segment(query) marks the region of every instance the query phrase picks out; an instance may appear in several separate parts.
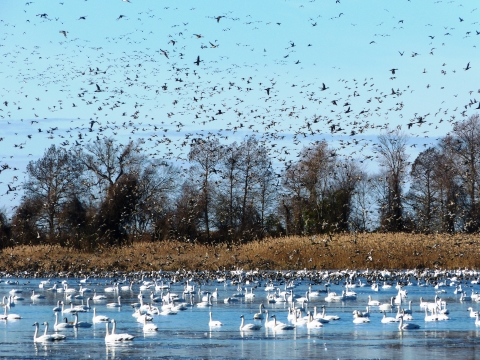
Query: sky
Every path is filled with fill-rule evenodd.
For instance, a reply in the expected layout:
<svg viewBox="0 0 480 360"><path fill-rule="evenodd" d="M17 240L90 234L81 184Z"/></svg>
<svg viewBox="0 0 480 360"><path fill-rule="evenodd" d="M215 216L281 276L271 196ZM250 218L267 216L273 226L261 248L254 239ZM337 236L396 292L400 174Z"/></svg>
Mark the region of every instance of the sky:
<svg viewBox="0 0 480 360"><path fill-rule="evenodd" d="M316 141L325 140L343 156L364 160L371 152L377 136L387 129L401 128L409 138L410 160L451 131L454 123L478 112L480 96L480 27L477 1L446 1L412 0L378 1L337 0L187 1L93 0L35 1L1 0L0 5L0 180L0 207L10 211L20 201L27 162L40 158L51 144L67 147L80 146L99 137L112 136L124 144L130 139L143 139L148 155L181 164L185 163L191 138L215 134L224 143L238 142L253 134L264 142L279 169L303 148ZM363 162L366 170L375 171L376 159ZM418 117L425 119L425 123L417 124Z"/></svg>

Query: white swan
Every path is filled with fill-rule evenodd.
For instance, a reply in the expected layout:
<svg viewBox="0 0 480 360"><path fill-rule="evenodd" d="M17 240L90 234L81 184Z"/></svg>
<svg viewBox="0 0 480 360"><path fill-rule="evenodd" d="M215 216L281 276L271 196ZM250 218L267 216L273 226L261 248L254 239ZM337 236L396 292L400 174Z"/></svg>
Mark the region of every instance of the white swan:
<svg viewBox="0 0 480 360"><path fill-rule="evenodd" d="M244 315L240 315L242 316L240 318L242 319L240 327L240 331L244 331L259 330L261 329L261 325L249 323L250 324L245 324Z"/></svg>
<svg viewBox="0 0 480 360"><path fill-rule="evenodd" d="M322 306L322 313L320 317L324 319L329 321L336 320L340 320L340 317L336 315L326 315L326 311L325 306Z"/></svg>
<svg viewBox="0 0 480 360"><path fill-rule="evenodd" d="M273 321L269 321L269 315L268 310L265 310L266 315L265 318L265 328L272 328L274 327L274 323ZM277 323L279 323L278 321Z"/></svg>
<svg viewBox="0 0 480 360"><path fill-rule="evenodd" d="M322 317L323 313L321 314L317 313L317 308L315 305L314 308L313 318L317 320L323 324L328 323L330 321Z"/></svg>
<svg viewBox="0 0 480 360"><path fill-rule="evenodd" d="M92 298L87 298L87 303L85 306L82 299L82 304L80 305L75 306L74 309L76 309L78 313L79 312L86 312L86 311L91 309L90 304L90 300L92 300Z"/></svg>
<svg viewBox="0 0 480 360"><path fill-rule="evenodd" d="M354 318L353 323L356 324L362 324L369 323L370 321L369 317L362 317L358 315L359 314L355 312L354 314Z"/></svg>
<svg viewBox="0 0 480 360"><path fill-rule="evenodd" d="M460 298L460 301L472 301L472 296L466 294L468 293L464 292L463 292Z"/></svg>
<svg viewBox="0 0 480 360"><path fill-rule="evenodd" d="M411 299L408 303L409 305L408 309L405 309L403 310L405 314L412 314L411 303L412 303Z"/></svg>
<svg viewBox="0 0 480 360"><path fill-rule="evenodd" d="M86 293L92 293L92 290L89 288L83 288L83 286L81 283L79 286L79 291L81 294Z"/></svg>
<svg viewBox="0 0 480 360"><path fill-rule="evenodd" d="M46 280L44 280L39 283L39 288L42 288L42 290L45 286L46 285L50 284L50 279Z"/></svg>
<svg viewBox="0 0 480 360"><path fill-rule="evenodd" d="M51 342L55 341L64 340L66 339L66 336L61 334L55 334L57 333L50 335L48 333L48 322L44 322L43 325L45 325L45 334L41 336L38 336L39 324L36 322L32 325L36 327L34 335L34 342Z"/></svg>
<svg viewBox="0 0 480 360"><path fill-rule="evenodd" d="M272 315L271 318L273 318L273 324L272 329L276 331L291 330L295 329L295 325L293 325L277 322L276 317L276 315Z"/></svg>
<svg viewBox="0 0 480 360"><path fill-rule="evenodd" d="M313 318L313 313L312 315L310 311L306 314L308 314L308 319L307 328L319 328L323 327L323 323L322 322L318 320Z"/></svg>
<svg viewBox="0 0 480 360"><path fill-rule="evenodd" d="M115 333L116 329L116 323L114 319L110 320L113 324L112 332L113 333L109 334L109 324L107 321L106 326L106 331L105 342L110 343L108 342L113 342L113 343L121 341L132 341L134 338L134 336L125 333L123 334L117 334Z"/></svg>
<svg viewBox="0 0 480 360"><path fill-rule="evenodd" d="M154 324L151 322L147 322L146 318L144 316L143 325L143 331L146 332L153 332L158 331L158 327Z"/></svg>
<svg viewBox="0 0 480 360"><path fill-rule="evenodd" d="M251 299L255 298L255 294L253 292L253 288L250 288L250 292L249 294L247 287L245 290L245 298L247 299Z"/></svg>
<svg viewBox="0 0 480 360"><path fill-rule="evenodd" d="M427 307L425 307L425 321L428 322L434 321L438 321L438 318L435 312L435 310L433 310L431 315L428 315L427 311L428 311Z"/></svg>
<svg viewBox="0 0 480 360"><path fill-rule="evenodd" d="M57 306L53 308L53 311L56 312L60 312L62 309L62 307L59 300L57 302Z"/></svg>
<svg viewBox="0 0 480 360"><path fill-rule="evenodd" d="M212 318L212 312L209 312L210 319L209 322L209 327L216 327L223 326L223 325L220 321L214 320Z"/></svg>
<svg viewBox="0 0 480 360"><path fill-rule="evenodd" d="M116 283L115 282L114 286L110 287L106 287L104 290L104 292L113 292L118 291L118 284Z"/></svg>
<svg viewBox="0 0 480 360"><path fill-rule="evenodd" d="M104 322L108 322L109 320L110 319L106 316L102 315L97 315L96 312L96 308L93 308L93 317L92 322L95 323Z"/></svg>
<svg viewBox="0 0 480 360"><path fill-rule="evenodd" d="M419 329L420 327L419 325L412 323L404 323L403 317L400 317L399 330L406 330Z"/></svg>
<svg viewBox="0 0 480 360"><path fill-rule="evenodd" d="M381 287L384 289L389 289L393 286L390 284L389 284L385 281L384 280L384 285Z"/></svg>
<svg viewBox="0 0 480 360"><path fill-rule="evenodd" d="M73 288L69 288L67 283L64 283L64 287L63 288L65 293L67 293L71 294L76 292L77 291Z"/></svg>
<svg viewBox="0 0 480 360"><path fill-rule="evenodd" d="M55 319L54 330L57 331L62 330L69 329L73 328L73 324L66 322L59 323L58 320L58 312L55 312Z"/></svg>
<svg viewBox="0 0 480 360"><path fill-rule="evenodd" d="M311 297L317 297L321 296L321 291L317 290L312 290L312 286L313 285L309 284L309 288L308 288L310 298Z"/></svg>
<svg viewBox="0 0 480 360"><path fill-rule="evenodd" d="M480 320L479 315L477 312L475 323L476 326L480 326Z"/></svg>
<svg viewBox="0 0 480 360"><path fill-rule="evenodd" d="M62 308L62 313L69 313L73 314L77 312L78 310L73 307L73 303L70 302L71 307L69 308L65 308L64 302L63 301L61 302Z"/></svg>
<svg viewBox="0 0 480 360"><path fill-rule="evenodd" d="M383 317L381 321L381 322L385 324L386 323L393 323L398 321L397 318L392 317L388 317L386 316L386 312L383 312Z"/></svg>
<svg viewBox="0 0 480 360"><path fill-rule="evenodd" d="M153 317L145 313L146 314L144 314L137 316L137 322L144 323L146 321L152 321L153 319Z"/></svg>
<svg viewBox="0 0 480 360"><path fill-rule="evenodd" d="M253 319L260 320L264 318L263 312L263 308L264 306L262 302L259 306L259 312L254 314Z"/></svg>
<svg viewBox="0 0 480 360"><path fill-rule="evenodd" d="M367 305L372 306L379 306L381 305L380 301L376 300L372 300L372 299L371 295L368 295L368 301Z"/></svg>
<svg viewBox="0 0 480 360"><path fill-rule="evenodd" d="M7 308L9 307L5 306L4 309L4 319L9 320L16 320L21 319L21 316L17 314L9 314Z"/></svg>
<svg viewBox="0 0 480 360"><path fill-rule="evenodd" d="M307 291L305 295L305 297L301 297L294 299L298 302L303 303L308 303L310 299L309 298L309 291Z"/></svg>
<svg viewBox="0 0 480 360"><path fill-rule="evenodd" d="M478 316L479 312L477 311L473 311L473 309L474 308L470 307L467 309L470 313L469 312L470 317L475 318Z"/></svg>
<svg viewBox="0 0 480 360"><path fill-rule="evenodd" d="M325 298L324 300L327 302L332 302L344 300L343 299L344 294L342 292L342 295L338 295L338 294L334 292L330 292L329 289L330 288L327 288L328 294Z"/></svg>
<svg viewBox="0 0 480 360"><path fill-rule="evenodd" d="M366 308L366 311L362 312L358 310L354 310L353 313L353 315L357 315L359 317L370 317L370 308L368 305Z"/></svg>
<svg viewBox="0 0 480 360"><path fill-rule="evenodd" d="M98 295L97 296L96 291L94 291L94 296L91 298L94 300L104 300L108 298L106 296L102 294Z"/></svg>
<svg viewBox="0 0 480 360"><path fill-rule="evenodd" d="M437 301L438 297L439 296L435 295L434 302L427 302L423 301L423 297L420 297L420 308L423 309L426 307L427 308L431 311L433 309L437 307Z"/></svg>
<svg viewBox="0 0 480 360"><path fill-rule="evenodd" d="M107 303L107 305L105 306L110 307L122 307L120 299L121 299L121 296L118 296L118 302L114 303Z"/></svg>
<svg viewBox="0 0 480 360"><path fill-rule="evenodd" d="M45 296L41 294L35 294L35 292L33 289L32 292L31 299L34 300L41 299L45 299Z"/></svg>
<svg viewBox="0 0 480 360"><path fill-rule="evenodd" d="M74 314L75 320L73 326L76 328L90 328L92 325L92 323L81 321L80 323L78 320L78 314L76 313Z"/></svg>
<svg viewBox="0 0 480 360"><path fill-rule="evenodd" d="M302 317L302 309L298 308L291 308L291 309L289 313L289 317L287 316L288 319L292 321L295 326L301 326L306 325L307 321L308 321L306 318Z"/></svg>
<svg viewBox="0 0 480 360"><path fill-rule="evenodd" d="M207 300L205 301L200 302L196 304L198 308L199 307L209 307L213 305L211 301L211 297L210 294L207 294Z"/></svg>
<svg viewBox="0 0 480 360"><path fill-rule="evenodd" d="M391 303L384 303L380 305L379 306L379 310L382 311L388 312L392 310L393 306L393 303L394 297L391 297L390 302Z"/></svg>
<svg viewBox="0 0 480 360"><path fill-rule="evenodd" d="M129 285L124 285L120 287L120 290L123 291L132 291L133 282L129 282Z"/></svg>
<svg viewBox="0 0 480 360"><path fill-rule="evenodd" d="M217 299L218 297L218 288L215 288L215 291L212 292L211 296L213 299Z"/></svg>

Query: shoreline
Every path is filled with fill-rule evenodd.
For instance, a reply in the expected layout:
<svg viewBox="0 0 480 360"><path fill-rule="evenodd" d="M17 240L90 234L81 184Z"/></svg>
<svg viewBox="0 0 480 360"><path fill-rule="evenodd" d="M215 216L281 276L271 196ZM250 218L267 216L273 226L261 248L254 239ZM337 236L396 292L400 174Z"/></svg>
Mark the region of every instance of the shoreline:
<svg viewBox="0 0 480 360"><path fill-rule="evenodd" d="M122 273L170 271L228 271L237 269L250 270L329 270L348 269L352 270L415 269L480 269L480 237L476 235L457 234L451 235L440 234L428 235L399 233L393 234L370 233L362 234L344 234L275 238L235 245L219 244L215 246L174 241L152 242L137 242L129 246L99 249L91 253L54 245L19 246L12 248L6 248L1 251L0 271L7 273L23 273L38 277L46 277L50 274L67 273L71 274L92 275L102 273Z"/></svg>

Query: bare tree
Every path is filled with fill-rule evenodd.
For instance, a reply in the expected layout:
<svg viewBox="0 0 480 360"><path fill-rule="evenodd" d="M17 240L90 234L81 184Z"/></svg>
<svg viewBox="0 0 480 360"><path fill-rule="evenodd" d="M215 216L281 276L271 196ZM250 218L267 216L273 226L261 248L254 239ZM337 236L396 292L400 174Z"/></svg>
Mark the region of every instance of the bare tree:
<svg viewBox="0 0 480 360"><path fill-rule="evenodd" d="M141 153L140 143L135 143L132 141L125 145L117 143L113 138L102 138L86 145L84 151L78 152L77 157L87 171L94 175L95 183L89 184L99 188L100 195L107 196L109 189L125 175L136 174L138 175L145 161L145 155Z"/></svg>
<svg viewBox="0 0 480 360"><path fill-rule="evenodd" d="M350 217L350 222L352 230L359 231L367 231L372 229L374 221L372 214L374 205L374 198L372 195L374 188L372 184L374 178L363 172L359 174L359 178L356 184L355 189L352 195L352 209Z"/></svg>
<svg viewBox="0 0 480 360"><path fill-rule="evenodd" d="M385 183L387 187L386 197L381 200L381 207L383 210L381 217L381 223L383 228L388 231L402 231L404 226L403 221L403 185L407 177L408 161L408 156L406 152L407 136L398 129L391 130L387 130L378 137L378 143L374 145L374 150L378 153L379 161L385 172Z"/></svg>
<svg viewBox="0 0 480 360"><path fill-rule="evenodd" d="M178 192L177 188L179 185L178 180L180 177L180 171L172 165L164 161L148 161L142 169L138 181L138 186L136 190L138 203L133 214L134 219L132 233L134 237L140 236L153 230L152 227L160 222L172 208L169 204L173 202Z"/></svg>
<svg viewBox="0 0 480 360"><path fill-rule="evenodd" d="M220 232L220 235L230 242L232 240L237 231L238 223L238 187L241 157L241 152L237 143L233 141L233 143L225 147L223 155L220 160L220 167L221 175L220 188L222 189L217 196L216 205L216 225Z"/></svg>
<svg viewBox="0 0 480 360"><path fill-rule="evenodd" d="M39 226L46 228L51 240L55 237L58 229L58 218L64 204L76 194L80 189L81 167L74 156L63 148L57 148L52 144L46 151L43 157L36 161L31 161L27 166L27 173L28 177L24 187L26 192L25 195L28 198L34 198L38 201L41 201L43 205L38 216Z"/></svg>
<svg viewBox="0 0 480 360"><path fill-rule="evenodd" d="M279 211L282 215L284 219L286 234L287 236L303 234L305 222L304 219L304 208L306 204L305 197L305 188L302 182L302 174L303 174L300 163L292 163L294 164L289 164L283 175L283 192L280 196L279 203Z"/></svg>
<svg viewBox="0 0 480 360"><path fill-rule="evenodd" d="M412 179L410 189L406 197L407 201L414 212L415 225L416 229L422 232L430 233L440 229L439 222L440 218L439 187L437 184L436 167L438 166L439 152L436 148L430 148L420 153L412 165L410 175Z"/></svg>
<svg viewBox="0 0 480 360"><path fill-rule="evenodd" d="M212 177L217 176L217 168L224 152L217 138L212 138L210 139L197 139L191 144L191 148L189 154L189 160L194 164L191 169L194 174L200 194L200 198L197 203L201 204L201 211L203 215L204 224L207 241L210 241L210 212L212 211L211 204L215 189L212 183Z"/></svg>
<svg viewBox="0 0 480 360"><path fill-rule="evenodd" d="M14 245L11 241L12 230L12 226L10 222L7 217L6 212L4 209L0 209L0 249L2 249L8 246Z"/></svg>
<svg viewBox="0 0 480 360"><path fill-rule="evenodd" d="M243 234L241 235L246 237L249 232L248 239L254 237L254 228L259 225L260 217L257 208L257 197L261 184L261 178L264 174L263 170L268 167L269 158L266 150L256 137L252 136L241 143L239 147L240 154L239 171L238 175L239 179L238 184L240 188L240 212L240 230Z"/></svg>
<svg viewBox="0 0 480 360"><path fill-rule="evenodd" d="M480 230L480 205L479 203L480 189L480 117L477 113L464 121L456 123L453 130L453 136L455 141L451 142L452 149L458 157L459 161L457 164L459 167L459 173L462 177L467 196L466 203L466 212L464 217L465 231L470 232L474 232Z"/></svg>
<svg viewBox="0 0 480 360"><path fill-rule="evenodd" d="M41 212L43 205L41 198L30 197L28 198L24 198L21 204L17 208L12 220L12 236L14 239L16 245L27 245L38 244L46 238L40 233L40 229L38 225Z"/></svg>
<svg viewBox="0 0 480 360"><path fill-rule="evenodd" d="M458 157L455 150L456 139L451 136L446 136L440 143L440 151L436 165L434 174L436 186L438 190L441 218L441 231L444 232L452 233L462 228L462 210L465 196L462 181L462 177L459 173L460 171Z"/></svg>
<svg viewBox="0 0 480 360"><path fill-rule="evenodd" d="M133 216L138 200L138 178L133 174L127 174L123 176L108 189L107 196L100 205L96 219L95 225L97 238L101 243L105 243L109 245L120 245L127 241L133 224Z"/></svg>

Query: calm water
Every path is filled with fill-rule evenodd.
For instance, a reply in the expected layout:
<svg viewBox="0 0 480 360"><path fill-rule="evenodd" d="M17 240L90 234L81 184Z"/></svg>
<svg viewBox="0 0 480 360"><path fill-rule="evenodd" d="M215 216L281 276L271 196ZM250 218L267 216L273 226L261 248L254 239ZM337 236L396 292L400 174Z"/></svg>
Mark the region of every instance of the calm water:
<svg viewBox="0 0 480 360"><path fill-rule="evenodd" d="M454 294L455 287L449 286L436 289L432 286L419 287L416 283L404 288L408 291L407 301L412 300L414 322L422 327L418 330L398 331L398 324L381 324L382 315L375 306L371 308L370 323L359 325L353 323L352 310L365 311L369 295L383 303L398 293L395 287L374 292L370 286L352 288L358 295L356 300L328 303L324 299L326 294L316 297L311 297L306 310L326 305L328 315L340 315L340 320L331 322L320 329L309 329L305 326L298 326L295 330L275 332L264 327L260 331L239 332L240 316L245 315L246 323L263 323L252 318L259 309L259 304L263 302L270 314L276 314L278 321L287 322L288 303L268 304L264 289L265 281L261 281L253 300L243 298L237 303L225 304L223 299L237 293L237 285L217 283L212 281L201 286L202 290L214 291L218 287L218 300L209 308L192 307L175 315L155 315L153 321L159 329L156 333L143 333L143 326L132 315L131 303L138 302L139 283L133 284L133 291L119 291L123 306L119 309L106 307L107 303L116 301L117 293L105 293L108 299L89 303L100 314L116 319L118 332L126 332L136 337L132 343L111 346L105 344L105 324L94 324L91 328L69 329L60 332L67 336L67 340L55 343L39 344L33 342L34 322L49 322L49 333L53 332L55 320L53 309L59 299L68 303L65 294L38 289L41 279L18 279L19 285L6 284L6 280L17 281L4 278L0 285L0 297L7 296L12 289L20 289L25 300L17 300L9 312L19 314L23 319L12 321L0 321L0 356L9 358L34 357L63 358L176 358L261 359L265 358L286 359L353 358L416 359L467 359L480 358L480 327L475 327L475 319L469 316L468 308L480 309L480 304L470 301L462 302L459 295ZM442 290L438 295L448 303L450 321L424 322L425 313L419 305L421 295L427 301L433 301L436 292ZM95 279L83 286L96 291L103 295L105 287L110 286L111 280ZM308 281L296 281L295 294L303 297L308 288ZM213 318L222 322L224 326L210 329L208 325L209 311L213 311ZM170 291L182 297L185 281L171 285ZM79 321L92 322L93 310L79 314ZM31 289L40 294L45 295L45 299L31 301ZM68 286L78 290L79 279L68 278ZM330 289L339 293L345 288L340 284L331 284ZM50 288L56 281L59 287L64 279L51 279ZM73 322L73 315L60 313L60 318L66 317ZM150 290L144 292L146 303L150 302ZM469 295L471 290L466 281L462 285ZM321 285L314 285L313 290L326 289ZM283 290L285 284L278 282L278 286ZM75 304L81 304L81 300L71 300ZM194 302L200 301L198 294ZM389 316L395 316L395 309ZM45 329L41 324L40 333Z"/></svg>

